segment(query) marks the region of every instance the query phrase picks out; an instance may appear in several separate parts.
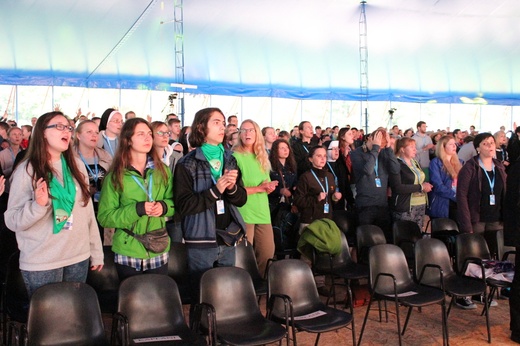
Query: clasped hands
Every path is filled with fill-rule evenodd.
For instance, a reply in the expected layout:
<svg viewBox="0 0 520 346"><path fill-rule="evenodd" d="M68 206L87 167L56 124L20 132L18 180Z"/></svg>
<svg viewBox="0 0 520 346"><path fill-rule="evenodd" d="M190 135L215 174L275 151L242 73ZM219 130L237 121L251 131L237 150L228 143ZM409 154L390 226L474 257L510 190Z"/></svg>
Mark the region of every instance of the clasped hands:
<svg viewBox="0 0 520 346"><path fill-rule="evenodd" d="M236 181L238 177L238 170L235 169L231 170L226 170L228 169L224 170L224 174L219 178L216 184L218 191L222 194L226 188L227 189L230 190L234 188Z"/></svg>

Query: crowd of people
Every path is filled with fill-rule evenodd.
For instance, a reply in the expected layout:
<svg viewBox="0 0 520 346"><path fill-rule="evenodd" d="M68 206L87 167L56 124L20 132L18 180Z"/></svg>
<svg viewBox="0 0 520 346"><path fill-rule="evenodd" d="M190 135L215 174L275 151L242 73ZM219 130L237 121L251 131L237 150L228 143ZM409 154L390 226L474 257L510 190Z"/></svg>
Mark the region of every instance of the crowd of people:
<svg viewBox="0 0 520 346"><path fill-rule="evenodd" d="M85 281L88 270L103 270L103 245L112 245L119 279L147 273L167 274L170 241L186 243L193 303L198 301L200 277L213 266L234 266L236 244L247 240L254 248L259 269L263 274L275 252L273 219L281 204L290 205L291 212L299 216L299 234L316 219L332 219L335 211L347 211L356 216L359 225L372 224L382 228L388 242L392 242L392 223L397 220L411 220L425 231L427 218L451 218L457 222L461 232L482 233L504 229L507 244L520 246L519 190L511 191L509 186L519 186L520 126L508 137L503 127L495 133L468 131L428 131L426 122L419 120L415 129L379 128L368 134L354 126L314 127L310 121L303 121L289 132L271 127L263 127L247 118L239 124L237 116L226 117L219 108L206 108L196 112L192 125L183 127L176 114L169 114L164 121L150 122L128 111L125 115L110 107L101 116L90 119L79 112L74 120L59 111L46 113L23 127L0 121L1 148L0 155L2 206L5 222L2 239L7 239L12 230L17 239L2 243L2 250L18 248L20 252L20 267L29 295L42 285L58 281ZM145 247L142 237L151 233L169 239L160 249ZM513 336L520 341L520 313L511 303ZM467 309L477 308L468 296L457 300L457 306Z"/></svg>

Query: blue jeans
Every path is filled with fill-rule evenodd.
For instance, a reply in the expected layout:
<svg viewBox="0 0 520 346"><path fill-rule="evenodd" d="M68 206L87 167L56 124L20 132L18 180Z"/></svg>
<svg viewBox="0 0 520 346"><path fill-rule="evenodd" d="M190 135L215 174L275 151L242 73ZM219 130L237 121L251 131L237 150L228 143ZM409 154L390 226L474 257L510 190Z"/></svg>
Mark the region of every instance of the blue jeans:
<svg viewBox="0 0 520 346"><path fill-rule="evenodd" d="M231 246L221 246L223 245L213 248L187 248L188 266L190 273L191 299L190 314L190 326L194 316L193 315L193 310L196 304L199 303L200 295L200 280L204 272L215 267L234 266L235 264L235 247Z"/></svg>
<svg viewBox="0 0 520 346"><path fill-rule="evenodd" d="M27 289L29 298L30 298L37 289L49 283L64 282L85 282L87 277L89 264L89 259L84 260L84 261L64 267L55 269L42 271L30 271L20 270Z"/></svg>

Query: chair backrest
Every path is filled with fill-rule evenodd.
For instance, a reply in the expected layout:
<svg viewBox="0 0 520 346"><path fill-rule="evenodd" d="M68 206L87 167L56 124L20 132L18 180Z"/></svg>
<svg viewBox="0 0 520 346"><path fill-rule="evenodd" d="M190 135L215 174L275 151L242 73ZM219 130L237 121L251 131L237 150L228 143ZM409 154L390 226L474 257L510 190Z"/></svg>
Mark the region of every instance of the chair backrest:
<svg viewBox="0 0 520 346"><path fill-rule="evenodd" d="M110 246L103 246L104 258L104 263L102 271L93 271L89 270L88 273L86 283L93 287L97 294L101 309L104 312L108 312L112 313L116 312L117 304L117 296L120 283L114 260L115 255Z"/></svg>
<svg viewBox="0 0 520 346"><path fill-rule="evenodd" d="M286 259L273 262L269 268L268 275L268 297L274 294L281 294L289 296L293 303L294 314L299 315L314 311L321 305L321 302L317 290L312 271L308 265L303 261L296 259ZM284 306L282 301L278 299L272 310L274 315L283 316L284 312Z"/></svg>
<svg viewBox="0 0 520 346"><path fill-rule="evenodd" d="M504 231L499 229L496 233L498 253L497 254L499 260L504 260L504 253L512 251L516 251L515 247L511 246L506 246L504 243ZM514 263L515 263L515 258L516 254L513 254L506 259L510 261Z"/></svg>
<svg viewBox="0 0 520 346"><path fill-rule="evenodd" d="M370 272L369 279L369 283L372 290L379 294L394 294L394 286L392 278L387 276L380 276L377 283L377 287L375 287L376 279L380 273L393 274L396 280L397 290L398 293L409 291L414 285L408 266L404 253L398 246L391 244L380 244L370 248L369 255L369 268Z"/></svg>
<svg viewBox="0 0 520 346"><path fill-rule="evenodd" d="M170 245L168 267L168 276L175 280L182 300L183 304L189 304L191 299L190 290L190 276L187 258L187 249L186 244L182 243L175 242L171 242Z"/></svg>
<svg viewBox="0 0 520 346"><path fill-rule="evenodd" d="M200 285L200 302L210 304L215 308L216 316L217 326L221 323L233 323L233 321L245 321L262 316L256 299L256 295L251 277L247 271L241 268L235 267L217 267L207 271L202 275Z"/></svg>
<svg viewBox="0 0 520 346"><path fill-rule="evenodd" d="M408 220L398 220L394 222L392 227L393 231L393 240L394 244L400 247L404 252L406 257L409 262L410 268L413 266L414 258L414 246L415 242L422 238L421 230L418 224L412 221Z"/></svg>
<svg viewBox="0 0 520 346"><path fill-rule="evenodd" d="M358 257L358 262L368 264L368 254L369 250L372 246L382 244L386 244L386 239L384 234L381 228L375 225L361 225L356 228L357 249Z"/></svg>
<svg viewBox="0 0 520 346"><path fill-rule="evenodd" d="M247 271L250 275L253 281L261 280L262 276L259 271L253 247L249 242L242 242L235 247L235 266L243 269Z"/></svg>
<svg viewBox="0 0 520 346"><path fill-rule="evenodd" d="M338 254L332 257L332 263L333 269L341 268L353 263L350 253L348 242L345 235L342 231L341 236L341 252ZM314 270L322 271L330 271L330 258L328 254L315 253L313 265Z"/></svg>
<svg viewBox="0 0 520 346"><path fill-rule="evenodd" d="M148 274L129 277L122 282L119 289L118 311L128 318L129 334L131 340L133 335L137 335L141 338L163 335L165 331L172 331L175 326L185 324L181 302L177 286L174 280L166 275L154 274Z"/></svg>
<svg viewBox="0 0 520 346"><path fill-rule="evenodd" d="M463 273L465 264L465 260L468 258L491 259L490 250L489 252L488 246L485 239L481 234L473 233L465 233L457 236L456 243L456 264L458 273Z"/></svg>
<svg viewBox="0 0 520 346"><path fill-rule="evenodd" d="M86 284L73 282L60 282L46 285L41 287L35 291L31 298L27 326L27 336L29 345L107 345L101 313L96 294L93 288Z"/></svg>
<svg viewBox="0 0 520 346"><path fill-rule="evenodd" d="M19 266L19 250L11 255L8 261L6 275L4 283L4 290L2 293L2 301L3 313L7 315L12 320L24 323L27 321L27 308L29 304L29 299L27 291Z"/></svg>
<svg viewBox="0 0 520 346"><path fill-rule="evenodd" d="M435 218L431 220L431 233L442 231L455 231L459 232L459 229L457 224L454 220L447 218Z"/></svg>
<svg viewBox="0 0 520 346"><path fill-rule="evenodd" d="M439 265L443 272L443 276L446 278L456 275L452 267L449 254L445 244L440 240L432 238L419 239L415 244L415 267L414 272L417 279L419 279L424 267L428 264ZM426 267L422 278L421 283L431 286L440 287L440 272L437 268Z"/></svg>

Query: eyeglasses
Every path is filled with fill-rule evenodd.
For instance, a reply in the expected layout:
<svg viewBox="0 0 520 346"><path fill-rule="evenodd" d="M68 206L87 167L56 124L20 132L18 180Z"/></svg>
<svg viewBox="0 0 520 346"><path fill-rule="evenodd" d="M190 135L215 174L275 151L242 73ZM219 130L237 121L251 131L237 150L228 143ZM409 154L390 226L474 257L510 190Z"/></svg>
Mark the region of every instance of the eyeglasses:
<svg viewBox="0 0 520 346"><path fill-rule="evenodd" d="M125 122L122 120L111 120L108 122L112 123L117 124L122 124Z"/></svg>
<svg viewBox="0 0 520 346"><path fill-rule="evenodd" d="M249 128L251 129L242 129L241 128L240 133L253 133L257 131L253 128Z"/></svg>
<svg viewBox="0 0 520 346"><path fill-rule="evenodd" d="M55 124L49 125L45 128L49 129L50 128L54 128L60 131L64 131L67 130L68 132L72 132L74 131L74 127L68 125L60 124L62 123L59 123Z"/></svg>
<svg viewBox="0 0 520 346"><path fill-rule="evenodd" d="M164 132L166 131L158 131L155 133L159 136L163 137L170 136L172 132L168 131Z"/></svg>

